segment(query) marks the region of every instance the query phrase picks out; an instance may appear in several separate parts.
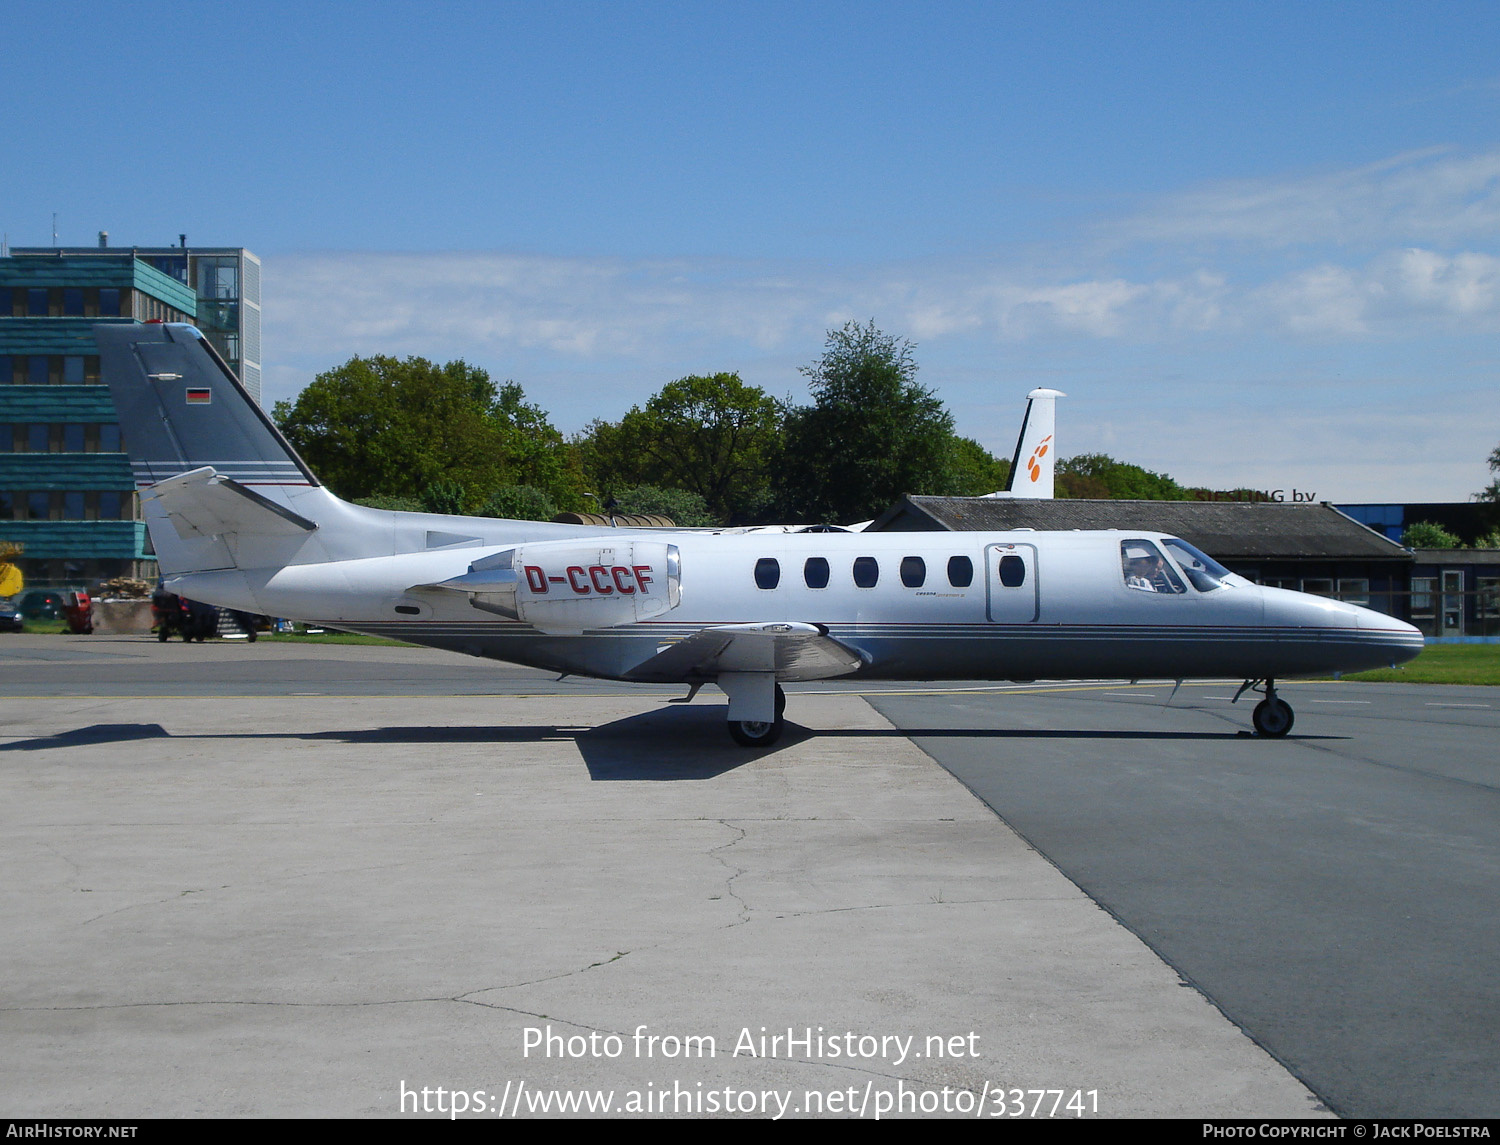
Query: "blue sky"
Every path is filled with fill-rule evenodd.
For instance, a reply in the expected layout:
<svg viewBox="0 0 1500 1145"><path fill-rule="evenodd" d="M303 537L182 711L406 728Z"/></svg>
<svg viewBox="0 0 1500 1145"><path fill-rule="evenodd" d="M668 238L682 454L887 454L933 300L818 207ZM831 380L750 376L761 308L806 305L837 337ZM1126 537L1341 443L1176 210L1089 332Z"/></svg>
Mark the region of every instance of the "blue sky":
<svg viewBox="0 0 1500 1145"><path fill-rule="evenodd" d="M916 342L922 380L946 400L962 432L1008 456L1028 388L1059 387L1061 452L1105 451L1195 484L1299 489L1329 500L1459 500L1485 483L1500 420L1500 4L946 4L148 3L46 7L0 0L9 109L0 132L0 224L12 245L48 245L55 211L62 244L92 243L102 228L115 244L247 245L264 260L266 398L283 398L354 353L462 357L521 384L565 432L620 414L678 375L731 370L779 395L806 396L798 367L817 357L828 327L865 318Z"/></svg>

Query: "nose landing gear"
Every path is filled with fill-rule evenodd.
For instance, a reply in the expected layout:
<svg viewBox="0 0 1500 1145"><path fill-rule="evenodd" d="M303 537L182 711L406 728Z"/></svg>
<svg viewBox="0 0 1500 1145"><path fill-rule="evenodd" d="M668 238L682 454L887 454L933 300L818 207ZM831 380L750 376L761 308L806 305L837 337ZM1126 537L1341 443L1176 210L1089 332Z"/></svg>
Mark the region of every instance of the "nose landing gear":
<svg viewBox="0 0 1500 1145"><path fill-rule="evenodd" d="M1289 704L1277 696L1273 679L1246 681L1235 695L1233 703L1247 690L1264 690L1265 698L1253 710L1252 723L1258 736L1269 738L1285 737L1293 727L1294 713ZM1255 685L1264 683L1264 689L1256 689Z"/></svg>

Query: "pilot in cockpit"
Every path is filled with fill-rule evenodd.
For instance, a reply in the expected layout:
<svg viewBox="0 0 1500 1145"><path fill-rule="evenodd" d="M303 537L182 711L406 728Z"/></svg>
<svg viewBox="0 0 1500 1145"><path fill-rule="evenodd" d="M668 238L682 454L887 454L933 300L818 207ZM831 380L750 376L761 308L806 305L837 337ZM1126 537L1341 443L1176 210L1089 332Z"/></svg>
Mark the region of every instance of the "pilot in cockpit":
<svg viewBox="0 0 1500 1145"><path fill-rule="evenodd" d="M1154 550L1138 544L1127 544L1123 550L1123 570L1127 587L1147 592L1170 593L1176 591L1164 567L1162 557Z"/></svg>

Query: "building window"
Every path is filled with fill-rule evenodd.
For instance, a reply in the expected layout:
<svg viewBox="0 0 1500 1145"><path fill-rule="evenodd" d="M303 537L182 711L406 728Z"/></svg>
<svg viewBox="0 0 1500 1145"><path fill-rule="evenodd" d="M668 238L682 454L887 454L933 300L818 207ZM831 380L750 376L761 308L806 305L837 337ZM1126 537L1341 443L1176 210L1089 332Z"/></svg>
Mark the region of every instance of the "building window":
<svg viewBox="0 0 1500 1145"><path fill-rule="evenodd" d="M853 579L856 586L862 588L872 588L877 585L879 577L879 568L877 560L872 557L865 556L856 558L853 564Z"/></svg>
<svg viewBox="0 0 1500 1145"><path fill-rule="evenodd" d="M910 588L921 588L925 582L925 562L920 556L908 556L901 559L899 572L901 580L904 586Z"/></svg>
<svg viewBox="0 0 1500 1145"><path fill-rule="evenodd" d="M27 360L27 384L34 385L48 385L48 357L43 355L30 355Z"/></svg>
<svg viewBox="0 0 1500 1145"><path fill-rule="evenodd" d="M1370 596L1370 587L1368 578L1340 578L1338 582L1338 599L1344 602L1365 606L1369 606Z"/></svg>
<svg viewBox="0 0 1500 1145"><path fill-rule="evenodd" d="M63 497L63 520L85 520L85 496L83 492L64 492Z"/></svg>
<svg viewBox="0 0 1500 1145"><path fill-rule="evenodd" d="M35 520L47 520L49 516L50 504L49 494L45 492L33 492L25 494L25 504L26 514L24 519Z"/></svg>
<svg viewBox="0 0 1500 1145"><path fill-rule="evenodd" d="M62 379L64 384L74 385L85 383L85 360L83 356L72 355L63 357L63 364Z"/></svg>
<svg viewBox="0 0 1500 1145"><path fill-rule="evenodd" d="M84 425L79 423L67 423L62 426L62 451L69 453L81 453L85 451L86 434Z"/></svg>
<svg viewBox="0 0 1500 1145"><path fill-rule="evenodd" d="M197 259L197 295L206 300L223 301L239 298L238 257L209 258Z"/></svg>
<svg viewBox="0 0 1500 1145"><path fill-rule="evenodd" d="M757 587L763 590L772 590L778 586L780 574L779 563L775 558L763 558L757 560L754 572L754 577Z"/></svg>
<svg viewBox="0 0 1500 1145"><path fill-rule="evenodd" d="M1330 578L1305 578L1302 583L1302 591L1312 594L1328 597L1334 596L1334 581Z"/></svg>
<svg viewBox="0 0 1500 1145"><path fill-rule="evenodd" d="M1431 618L1434 610L1434 594L1437 582L1435 577L1412 577L1410 582L1411 590L1411 612L1413 617Z"/></svg>
<svg viewBox="0 0 1500 1145"><path fill-rule="evenodd" d="M63 288L63 303L62 308L64 316L75 317L84 317L84 290L80 288Z"/></svg>
<svg viewBox="0 0 1500 1145"><path fill-rule="evenodd" d="M121 317L122 290L118 288L100 288L99 293L99 317Z"/></svg>
<svg viewBox="0 0 1500 1145"><path fill-rule="evenodd" d="M27 317L48 317L48 292L46 288L28 288L27 293Z"/></svg>
<svg viewBox="0 0 1500 1145"><path fill-rule="evenodd" d="M27 431L27 452L50 452L50 426L43 423L35 423L28 426Z"/></svg>
<svg viewBox="0 0 1500 1145"><path fill-rule="evenodd" d="M807 587L815 589L825 589L829 583L830 575L830 569L828 561L821 557L812 557L807 559L804 565L804 580Z"/></svg>

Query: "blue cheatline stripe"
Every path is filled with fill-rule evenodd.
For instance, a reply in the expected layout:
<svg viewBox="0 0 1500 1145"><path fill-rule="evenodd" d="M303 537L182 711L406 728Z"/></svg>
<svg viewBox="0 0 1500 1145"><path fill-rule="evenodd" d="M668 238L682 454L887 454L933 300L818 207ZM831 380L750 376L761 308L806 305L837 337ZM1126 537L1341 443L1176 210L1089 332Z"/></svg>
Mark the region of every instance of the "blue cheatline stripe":
<svg viewBox="0 0 1500 1145"><path fill-rule="evenodd" d="M861 637L908 640L959 639L979 641L1001 639L1044 643L1128 638L1151 643L1235 641L1274 644L1290 641L1319 643L1388 644L1394 636L1416 647L1421 636L1387 630L1223 627L1195 626L1111 627L966 624L942 625L891 625L847 627L829 624L829 635L835 639L857 639ZM504 635L518 637L549 635L519 622L498 619L467 621L344 621L365 630L412 634L423 632L439 635ZM587 630L570 638L617 639L625 636L662 641L687 638L704 630L733 622L708 622L667 626L648 622Z"/></svg>

